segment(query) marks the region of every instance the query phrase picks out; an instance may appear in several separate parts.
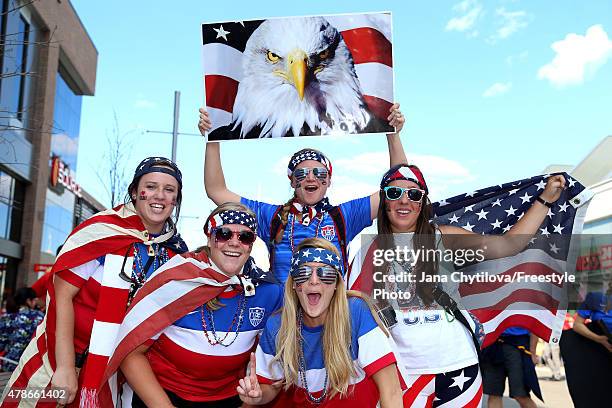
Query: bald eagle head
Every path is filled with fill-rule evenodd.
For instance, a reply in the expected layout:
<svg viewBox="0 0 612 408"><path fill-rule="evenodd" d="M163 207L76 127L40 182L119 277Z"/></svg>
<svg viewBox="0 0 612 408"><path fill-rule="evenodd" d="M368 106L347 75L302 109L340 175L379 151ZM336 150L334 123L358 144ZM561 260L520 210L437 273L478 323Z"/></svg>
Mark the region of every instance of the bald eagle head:
<svg viewBox="0 0 612 408"><path fill-rule="evenodd" d="M283 137L290 129L296 137L305 125L313 133L329 134L335 131L346 132L355 132L367 126L370 116L365 105L351 54L338 30L322 17L301 17L265 20L250 36L244 52L243 77L239 85L233 109L234 130L241 124L241 138L257 125L261 127L260 137Z"/></svg>

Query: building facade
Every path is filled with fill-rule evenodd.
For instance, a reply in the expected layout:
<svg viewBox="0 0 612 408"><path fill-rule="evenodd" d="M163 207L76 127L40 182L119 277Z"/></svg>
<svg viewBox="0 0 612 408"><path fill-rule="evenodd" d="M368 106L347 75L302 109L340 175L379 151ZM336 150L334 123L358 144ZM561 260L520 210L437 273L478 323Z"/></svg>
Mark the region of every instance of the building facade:
<svg viewBox="0 0 612 408"><path fill-rule="evenodd" d="M17 287L32 283L41 271L54 260L56 251L76 225L92 214L103 209L102 205L86 193L76 180L76 171L82 99L84 95L94 95L98 52L69 0L22 2L15 0L0 0L2 15L0 22L0 257L1 284L7 294Z"/></svg>

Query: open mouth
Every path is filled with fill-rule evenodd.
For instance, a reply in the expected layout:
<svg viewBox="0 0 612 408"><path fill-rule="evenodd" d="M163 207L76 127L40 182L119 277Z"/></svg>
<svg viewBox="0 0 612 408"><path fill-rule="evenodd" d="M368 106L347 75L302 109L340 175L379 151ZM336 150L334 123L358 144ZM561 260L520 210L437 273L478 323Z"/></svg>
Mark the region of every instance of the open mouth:
<svg viewBox="0 0 612 408"><path fill-rule="evenodd" d="M319 303L321 296L321 294L319 293L311 293L307 294L307 297L309 305L314 306L315 306Z"/></svg>
<svg viewBox="0 0 612 408"><path fill-rule="evenodd" d="M397 213L401 216L406 216L412 213L412 211L410 210L397 210Z"/></svg>
<svg viewBox="0 0 612 408"><path fill-rule="evenodd" d="M222 251L222 253L226 256L234 258L237 258L241 256L241 253L232 251Z"/></svg>
<svg viewBox="0 0 612 408"><path fill-rule="evenodd" d="M305 191L310 193L314 192L318 190L318 186L314 185L307 185L309 186L305 186L304 189Z"/></svg>
<svg viewBox="0 0 612 408"><path fill-rule="evenodd" d="M158 203L153 203L149 205L152 210L156 213L160 213L165 209L165 205Z"/></svg>

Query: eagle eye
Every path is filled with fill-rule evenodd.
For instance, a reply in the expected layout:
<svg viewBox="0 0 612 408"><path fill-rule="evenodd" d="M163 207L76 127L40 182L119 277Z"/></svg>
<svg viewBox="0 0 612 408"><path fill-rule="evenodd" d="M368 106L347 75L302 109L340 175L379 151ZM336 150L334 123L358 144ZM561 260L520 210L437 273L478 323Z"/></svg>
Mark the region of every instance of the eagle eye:
<svg viewBox="0 0 612 408"><path fill-rule="evenodd" d="M330 54L329 48L319 53L319 58L322 60L324 60L328 58Z"/></svg>
<svg viewBox="0 0 612 408"><path fill-rule="evenodd" d="M266 56L268 61L272 63L276 63L280 60L280 56L279 56L272 52L268 50Z"/></svg>

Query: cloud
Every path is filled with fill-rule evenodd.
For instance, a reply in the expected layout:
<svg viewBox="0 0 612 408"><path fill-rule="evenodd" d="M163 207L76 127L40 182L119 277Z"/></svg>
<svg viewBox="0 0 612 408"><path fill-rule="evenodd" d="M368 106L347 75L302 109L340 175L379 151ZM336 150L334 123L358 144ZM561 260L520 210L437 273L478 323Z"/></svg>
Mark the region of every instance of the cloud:
<svg viewBox="0 0 612 408"><path fill-rule="evenodd" d="M140 98L135 102L134 106L135 108L144 109L152 109L157 107L156 103L151 101L144 98Z"/></svg>
<svg viewBox="0 0 612 408"><path fill-rule="evenodd" d="M472 29L478 19L482 14L482 6L475 0L465 0L453 6L453 10L461 16L454 17L449 20L445 28L446 31L455 31L464 32ZM469 34L473 37L478 35L477 31L473 31Z"/></svg>
<svg viewBox="0 0 612 408"><path fill-rule="evenodd" d="M524 51L520 53L515 55L511 55L506 58L506 62L508 65L512 65L517 62L521 62L527 59L528 55L528 51Z"/></svg>
<svg viewBox="0 0 612 408"><path fill-rule="evenodd" d="M77 155L78 151L78 139L74 139L69 136L66 133L62 132L60 133L52 134L51 143L51 151L55 154L61 157L73 157Z"/></svg>
<svg viewBox="0 0 612 408"><path fill-rule="evenodd" d="M503 83L497 82L484 91L484 92L482 96L486 98L501 95L507 92L511 89L512 84L509 82Z"/></svg>
<svg viewBox="0 0 612 408"><path fill-rule="evenodd" d="M612 42L601 25L593 25L587 30L585 35L573 33L567 34L565 39L554 42L551 46L556 54L553 60L538 70L538 78L547 80L552 84L559 87L580 84L586 79L593 77L597 70L606 63L612 54Z"/></svg>
<svg viewBox="0 0 612 408"><path fill-rule="evenodd" d="M490 40L494 42L498 40L506 39L514 33L523 28L527 27L528 23L528 16L526 12L521 10L517 11L508 11L503 7L496 9L496 16L498 16L501 22L500 26Z"/></svg>

